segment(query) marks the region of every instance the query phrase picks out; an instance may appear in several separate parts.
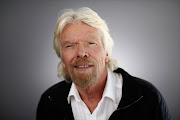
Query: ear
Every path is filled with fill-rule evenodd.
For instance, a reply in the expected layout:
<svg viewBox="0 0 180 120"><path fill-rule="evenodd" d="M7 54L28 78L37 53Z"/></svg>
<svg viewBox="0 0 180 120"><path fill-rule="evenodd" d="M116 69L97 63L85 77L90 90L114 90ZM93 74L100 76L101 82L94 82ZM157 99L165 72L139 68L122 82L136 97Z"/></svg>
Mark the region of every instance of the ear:
<svg viewBox="0 0 180 120"><path fill-rule="evenodd" d="M108 52L106 52L105 62L108 63L109 61L109 59Z"/></svg>
<svg viewBox="0 0 180 120"><path fill-rule="evenodd" d="M65 68L65 64L66 63L62 62L62 67Z"/></svg>

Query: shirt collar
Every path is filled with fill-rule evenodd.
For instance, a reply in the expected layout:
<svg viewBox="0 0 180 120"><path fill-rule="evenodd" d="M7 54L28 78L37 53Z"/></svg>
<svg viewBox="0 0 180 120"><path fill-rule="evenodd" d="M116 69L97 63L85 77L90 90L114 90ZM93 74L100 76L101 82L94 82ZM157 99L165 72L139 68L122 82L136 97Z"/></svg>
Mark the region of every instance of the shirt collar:
<svg viewBox="0 0 180 120"><path fill-rule="evenodd" d="M106 85L104 90L102 98L103 98L107 97L111 99L117 104L118 104L118 103L116 99L116 88L115 84L116 86L116 81L113 74L111 70L108 69L108 73Z"/></svg>
<svg viewBox="0 0 180 120"><path fill-rule="evenodd" d="M71 97L73 97L79 102L83 101L82 100L80 97L79 93L74 83L72 83L70 91L67 99L69 104L70 102Z"/></svg>
<svg viewBox="0 0 180 120"><path fill-rule="evenodd" d="M118 78L116 74L115 76L116 73L114 73L110 70L108 69L107 81L105 87L102 98L103 99L106 97L112 99L114 103L115 102L117 105L119 101L116 96L117 91L115 90L117 90L116 87L121 88L122 86L122 82L120 82L122 81L118 82L120 80L116 80L119 79L119 75ZM78 91L74 83L73 82L67 99L69 104L70 102L71 97L74 97L78 102L82 102L82 99L81 99ZM120 79L122 79L122 76L120 76Z"/></svg>

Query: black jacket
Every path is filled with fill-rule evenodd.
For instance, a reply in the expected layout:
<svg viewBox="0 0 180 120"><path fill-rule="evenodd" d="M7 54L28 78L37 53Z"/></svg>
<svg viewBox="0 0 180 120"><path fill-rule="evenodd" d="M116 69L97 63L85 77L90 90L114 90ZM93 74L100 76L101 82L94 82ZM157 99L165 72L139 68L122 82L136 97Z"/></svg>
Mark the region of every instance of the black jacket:
<svg viewBox="0 0 180 120"><path fill-rule="evenodd" d="M112 120L171 120L170 113L169 115L168 109L164 100L162 96L158 90L150 83L144 80L134 77L130 75L122 69L120 68L114 71L114 72L122 74L123 80L122 97L117 109L112 114L109 119ZM71 86L71 84L68 84L64 81L62 81L48 89L41 97L37 110L37 120L74 120L73 115L71 107L71 104L68 104L67 99Z"/></svg>

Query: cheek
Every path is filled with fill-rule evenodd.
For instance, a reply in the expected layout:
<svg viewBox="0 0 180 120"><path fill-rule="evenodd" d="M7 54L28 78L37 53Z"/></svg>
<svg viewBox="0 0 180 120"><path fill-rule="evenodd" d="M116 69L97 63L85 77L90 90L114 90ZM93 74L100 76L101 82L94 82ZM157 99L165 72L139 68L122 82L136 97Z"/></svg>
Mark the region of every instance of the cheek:
<svg viewBox="0 0 180 120"><path fill-rule="evenodd" d="M69 53L63 52L62 54L63 60L63 65L64 63L63 67L65 67L63 68L68 67L69 63L70 64L73 59L73 55Z"/></svg>
<svg viewBox="0 0 180 120"><path fill-rule="evenodd" d="M95 51L93 55L95 60L97 61L98 65L98 67L103 67L105 64L106 58L104 50L105 49L101 50L103 49L98 49L100 50Z"/></svg>

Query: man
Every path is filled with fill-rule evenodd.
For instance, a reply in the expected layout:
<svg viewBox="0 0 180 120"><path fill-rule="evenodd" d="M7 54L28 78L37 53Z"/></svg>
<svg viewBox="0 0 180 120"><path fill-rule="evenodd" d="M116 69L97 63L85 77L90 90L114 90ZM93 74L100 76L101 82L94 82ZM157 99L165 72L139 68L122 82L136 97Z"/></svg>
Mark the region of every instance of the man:
<svg viewBox="0 0 180 120"><path fill-rule="evenodd" d="M58 73L59 77L63 76L65 80L49 88L41 97L37 111L37 120L74 120L72 119L79 120L128 120L170 120L170 116L164 100L162 96L154 86L148 82L130 75L122 69L118 67L115 60L111 56L113 41L110 36L108 28L104 20L99 17L97 13L88 8L82 8L76 11L67 10L62 14L58 20L55 32L54 33L54 48L57 54L62 59L58 67Z"/></svg>

